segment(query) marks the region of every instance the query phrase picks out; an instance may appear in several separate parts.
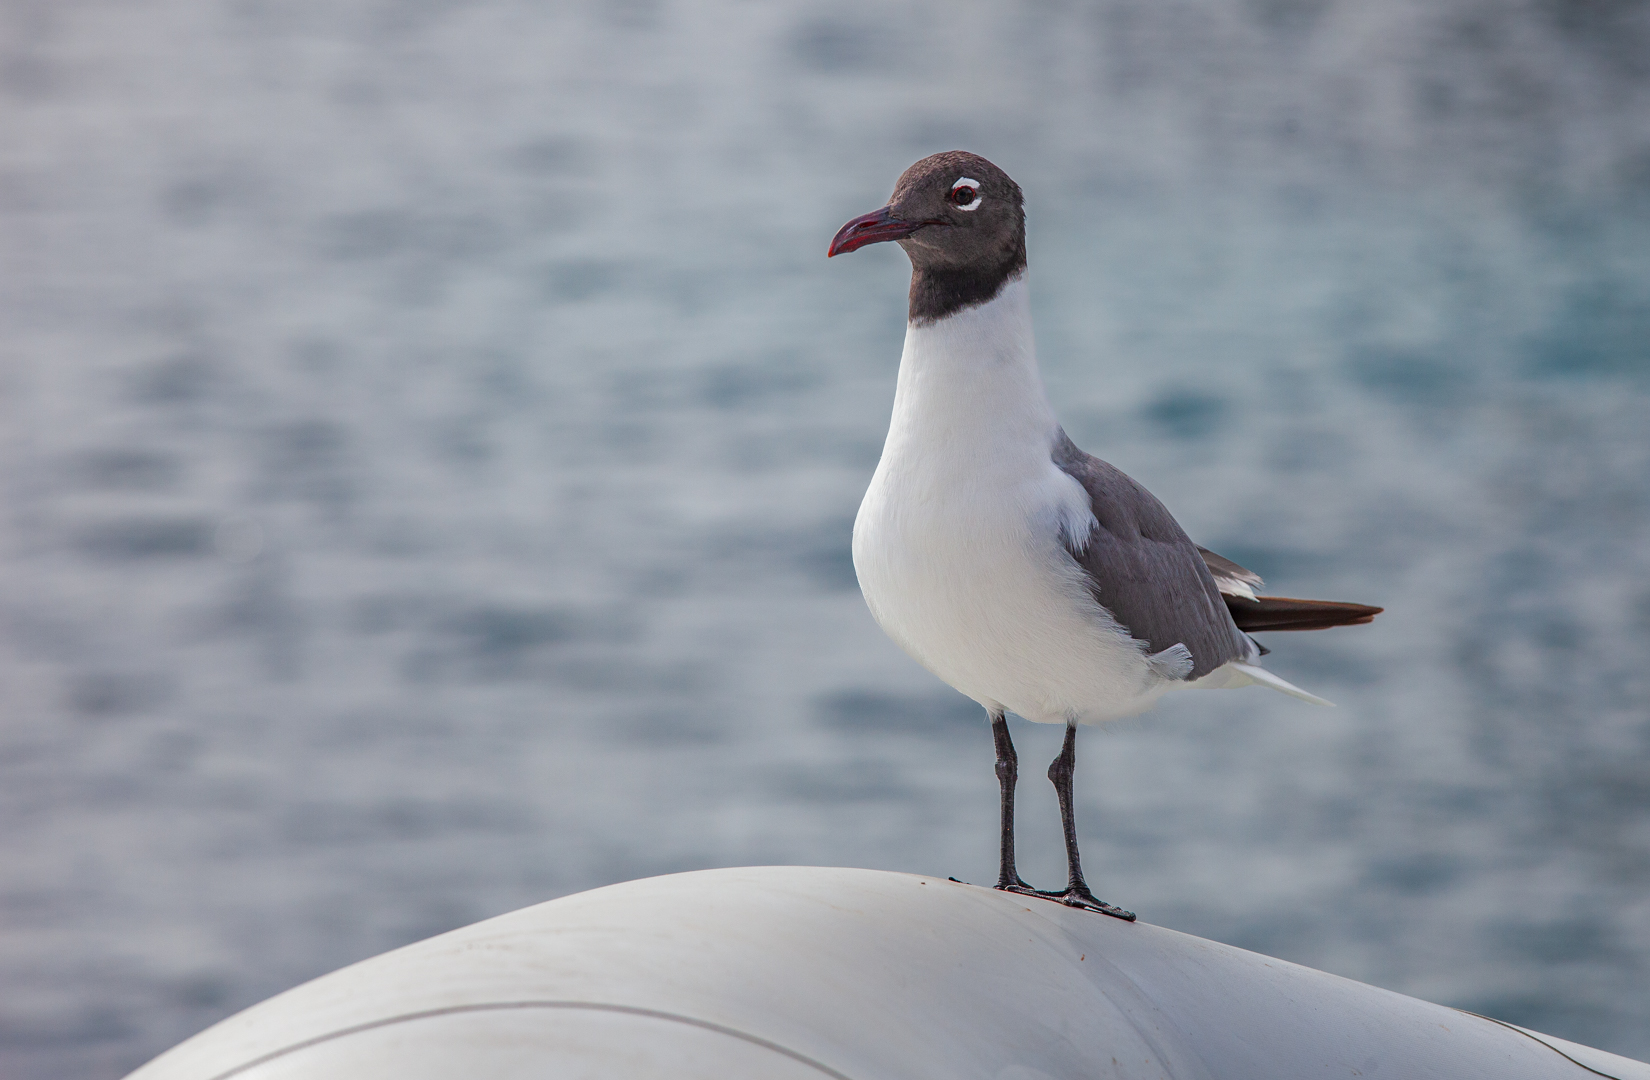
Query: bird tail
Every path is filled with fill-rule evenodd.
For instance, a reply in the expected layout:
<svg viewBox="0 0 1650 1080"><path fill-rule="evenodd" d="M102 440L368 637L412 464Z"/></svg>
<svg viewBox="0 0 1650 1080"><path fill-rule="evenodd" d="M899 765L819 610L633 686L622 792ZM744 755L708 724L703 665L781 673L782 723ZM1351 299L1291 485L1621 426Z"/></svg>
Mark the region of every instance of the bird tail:
<svg viewBox="0 0 1650 1080"><path fill-rule="evenodd" d="M1259 666L1231 660L1224 667L1232 673L1225 682L1221 684L1223 688L1233 688L1254 684L1265 686L1316 705L1333 707L1334 703L1300 689L1287 681Z"/></svg>
<svg viewBox="0 0 1650 1080"><path fill-rule="evenodd" d="M1249 598L1223 593L1229 611L1238 628L1245 632L1293 630L1311 630L1370 623L1384 608L1345 602L1307 600L1265 595Z"/></svg>

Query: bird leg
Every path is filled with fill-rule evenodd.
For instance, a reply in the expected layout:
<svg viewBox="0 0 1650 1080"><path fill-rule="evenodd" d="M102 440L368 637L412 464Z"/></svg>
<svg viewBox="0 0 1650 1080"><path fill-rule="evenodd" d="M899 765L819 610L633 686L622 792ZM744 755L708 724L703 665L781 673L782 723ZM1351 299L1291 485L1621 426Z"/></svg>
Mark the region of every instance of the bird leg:
<svg viewBox="0 0 1650 1080"><path fill-rule="evenodd" d="M1014 797L1017 778L1017 757L1003 713L994 711L991 715L992 731L996 753L995 771L1000 783L1001 803L1000 864L997 889L1018 892L1035 892L1019 876L1016 868L1014 826Z"/></svg>
<svg viewBox="0 0 1650 1080"><path fill-rule="evenodd" d="M1067 905L1102 913L1133 922L1136 917L1133 913L1097 899L1086 885L1080 865L1072 800L1072 785L1075 757L1075 724L1068 724L1061 752L1051 765L1047 773L1056 788L1060 807L1068 865L1068 886L1063 893L1045 892L1040 895L1059 900Z"/></svg>

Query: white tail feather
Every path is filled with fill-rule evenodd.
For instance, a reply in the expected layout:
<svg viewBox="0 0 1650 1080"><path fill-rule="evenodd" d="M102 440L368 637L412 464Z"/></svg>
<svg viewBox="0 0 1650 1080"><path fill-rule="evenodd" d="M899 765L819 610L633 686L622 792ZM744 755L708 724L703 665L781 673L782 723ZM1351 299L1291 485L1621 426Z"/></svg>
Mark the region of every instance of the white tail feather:
<svg viewBox="0 0 1650 1080"><path fill-rule="evenodd" d="M1304 691L1274 674L1258 666L1235 661L1226 664L1242 681L1233 680L1225 684L1228 688L1250 684L1259 684L1311 703L1323 706L1334 707L1334 703Z"/></svg>

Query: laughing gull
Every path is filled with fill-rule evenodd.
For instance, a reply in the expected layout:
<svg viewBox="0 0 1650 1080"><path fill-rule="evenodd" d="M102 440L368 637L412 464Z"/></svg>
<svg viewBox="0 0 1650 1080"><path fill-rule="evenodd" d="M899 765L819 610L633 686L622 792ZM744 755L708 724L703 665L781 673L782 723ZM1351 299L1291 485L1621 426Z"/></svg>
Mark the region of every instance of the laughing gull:
<svg viewBox="0 0 1650 1080"><path fill-rule="evenodd" d="M1071 795L1076 727L1139 714L1172 687L1224 688L1260 684L1317 704L1329 705L1257 665L1265 650L1248 631L1317 629L1371 622L1381 607L1256 595L1259 576L1193 543L1161 502L1123 472L1077 448L1060 427L1037 372L1028 300L1023 202L1020 187L998 167L974 154L950 151L921 159L902 175L887 206L846 223L831 242L828 257L882 241L898 241L912 262L908 321L889 434L856 520L851 551L862 591L875 620L895 642L937 676L984 707L992 724L1001 794L999 888L1132 920L1135 915L1097 899L1085 883L1079 859ZM1060 804L1069 877L1064 891L1034 891L1015 871L1013 816L1017 760L1005 719L1008 711L1034 722L1066 724L1063 748L1048 770Z"/></svg>

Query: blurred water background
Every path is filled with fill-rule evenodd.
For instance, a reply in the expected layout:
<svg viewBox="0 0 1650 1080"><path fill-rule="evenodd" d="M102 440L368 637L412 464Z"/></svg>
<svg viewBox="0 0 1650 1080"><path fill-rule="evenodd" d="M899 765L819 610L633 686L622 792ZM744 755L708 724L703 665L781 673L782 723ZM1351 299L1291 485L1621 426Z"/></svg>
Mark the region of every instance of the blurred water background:
<svg viewBox="0 0 1650 1080"><path fill-rule="evenodd" d="M1099 893L1157 922L1644 1058L1650 1049L1650 5L1630 0L1024 0L1018 3L488 2L15 0L0 22L0 455L0 1074L12 1080L116 1076L229 1012L350 961L513 908L622 879L709 866L812 862L993 879L996 788L982 715L899 653L866 615L848 559L849 525L884 435L903 326L906 262L892 244L826 263L824 245L843 220L881 205L904 166L937 149L972 148L1004 165L1029 194L1033 299L1050 391L1073 438L1151 486L1198 540L1264 573L1273 592L1386 604L1374 627L1269 638L1275 671L1341 703L1331 712L1262 691L1188 695L1080 741L1079 824ZM1023 870L1044 885L1063 873L1053 793L1039 776L1060 732L1021 724Z"/></svg>

